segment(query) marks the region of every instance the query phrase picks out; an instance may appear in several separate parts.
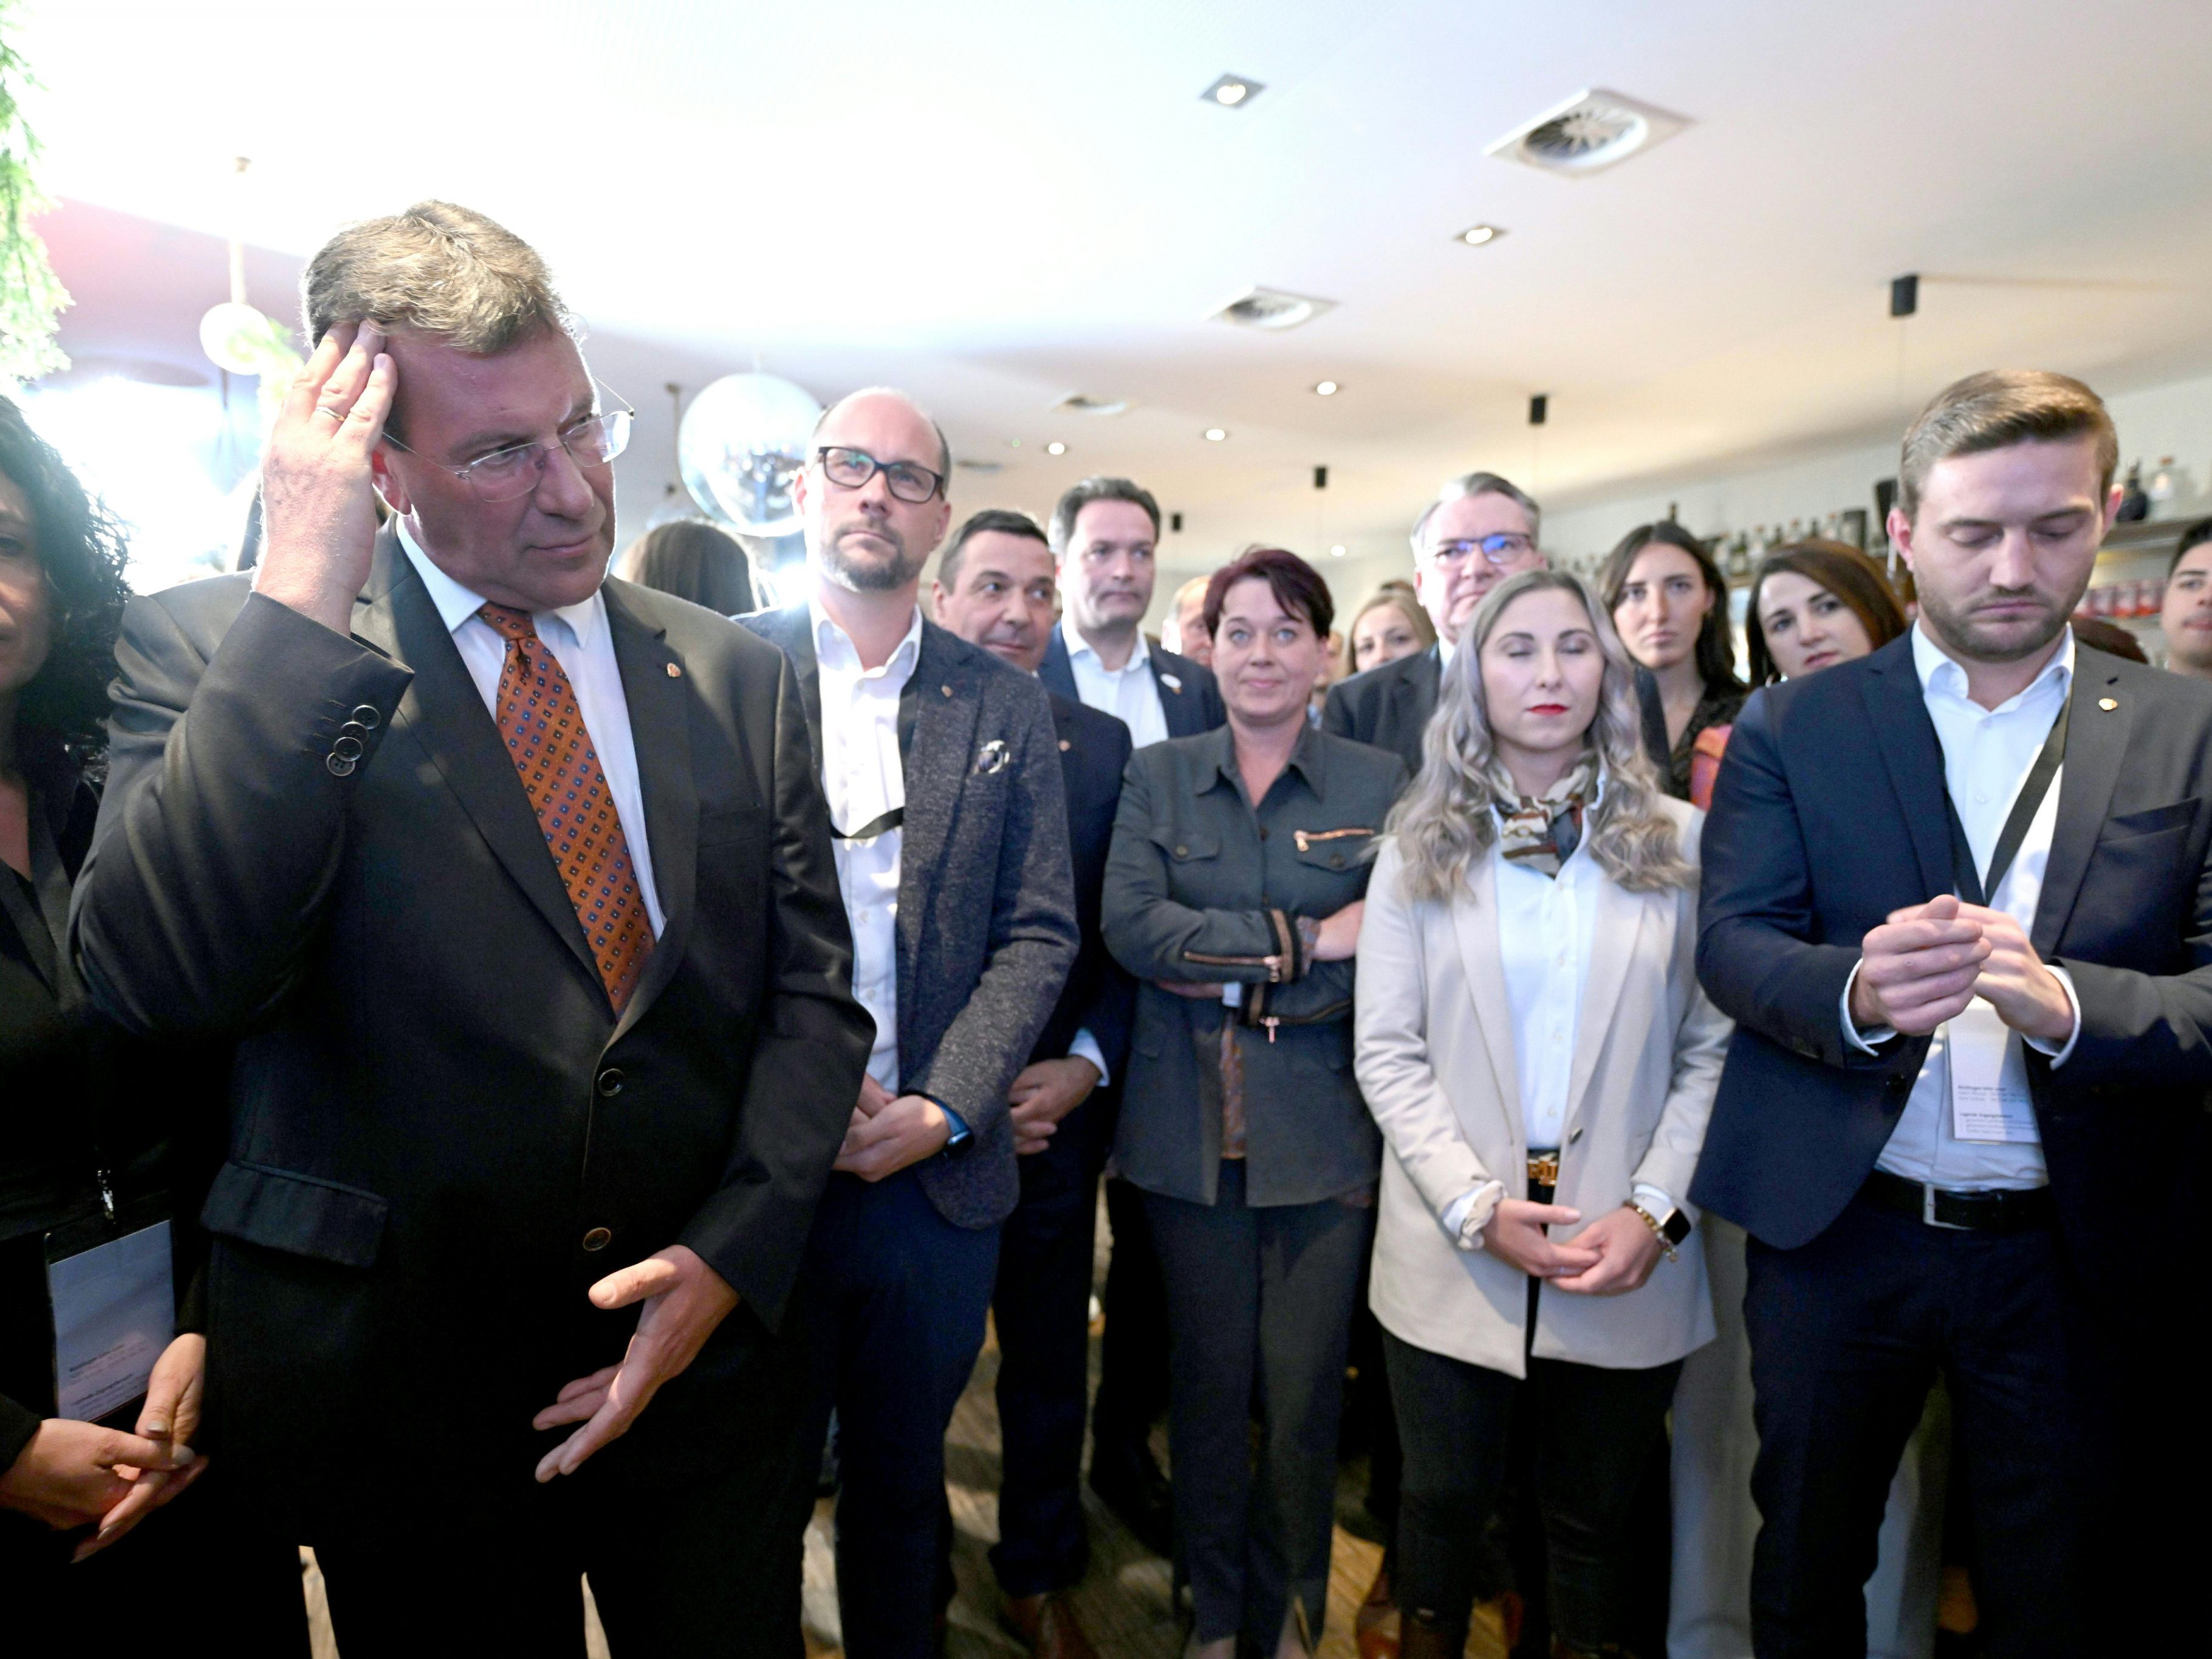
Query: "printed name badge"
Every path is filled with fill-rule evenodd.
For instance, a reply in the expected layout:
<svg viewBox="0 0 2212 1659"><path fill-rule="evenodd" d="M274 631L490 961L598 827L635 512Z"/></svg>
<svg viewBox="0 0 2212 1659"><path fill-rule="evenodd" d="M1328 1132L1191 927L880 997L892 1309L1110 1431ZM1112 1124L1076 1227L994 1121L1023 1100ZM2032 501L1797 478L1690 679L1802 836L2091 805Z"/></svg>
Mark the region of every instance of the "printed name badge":
<svg viewBox="0 0 2212 1659"><path fill-rule="evenodd" d="M2036 1144L2039 1136L2018 1034L2004 1024L1991 1003L1977 996L1964 1012L1946 1024L1946 1043L1949 1063L1954 1137L1960 1141L1990 1144Z"/></svg>
<svg viewBox="0 0 2212 1659"><path fill-rule="evenodd" d="M170 1221L162 1219L83 1248L70 1248L78 1228L48 1234L47 1285L55 1337L55 1380L58 1416L90 1422L145 1394L154 1364L175 1333Z"/></svg>

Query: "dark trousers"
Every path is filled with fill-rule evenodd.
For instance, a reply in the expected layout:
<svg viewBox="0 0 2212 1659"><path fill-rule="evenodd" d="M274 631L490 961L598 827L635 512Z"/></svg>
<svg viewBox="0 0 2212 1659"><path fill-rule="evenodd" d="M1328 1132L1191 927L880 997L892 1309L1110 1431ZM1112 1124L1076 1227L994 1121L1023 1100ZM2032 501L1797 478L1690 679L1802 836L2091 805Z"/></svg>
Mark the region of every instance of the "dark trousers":
<svg viewBox="0 0 2212 1659"><path fill-rule="evenodd" d="M993 1307L1000 1356L996 1394L1003 1448L998 1543L990 1556L1000 1584L1010 1598L1065 1589L1082 1578L1089 1546L1079 1489L1088 1376L1089 1313L1101 1147L1097 1126L1111 1121L1110 1103L1094 1093L1066 1117L1043 1150L1020 1158L1021 1199L1003 1227Z"/></svg>
<svg viewBox="0 0 2212 1659"><path fill-rule="evenodd" d="M1177 1547L1194 1594L1199 1642L1237 1635L1273 1646L1290 1607L1300 1606L1316 1641L1325 1616L1339 1428L1351 1315L1375 1212L1336 1201L1258 1208L1245 1206L1243 1164L1222 1163L1216 1204L1208 1206L1146 1193L1146 1208L1166 1277L1171 1335L1170 1442ZM1255 1398L1262 1423L1257 1470L1253 1468L1249 1424Z"/></svg>
<svg viewBox="0 0 2212 1659"><path fill-rule="evenodd" d="M1562 1642L1583 1650L1630 1642L1639 1619L1631 1516L1652 1446L1661 1443L1680 1362L1641 1370L1618 1370L1531 1358L1526 1380L1409 1345L1386 1330L1383 1338L1405 1455L1395 1582L1400 1607L1439 1627L1454 1652L1463 1641L1473 1603L1490 1587L1486 1527L1504 1487L1510 1443L1517 1430L1525 1442L1535 1510L1540 1518L1552 1627Z"/></svg>
<svg viewBox="0 0 2212 1659"><path fill-rule="evenodd" d="M1152 1425L1167 1410L1169 1328L1163 1268L1152 1239L1142 1192L1120 1177L1109 1177L1103 1184L1113 1247L1103 1300L1105 1320L1099 1381L1091 1415L1094 1465L1149 1458L1148 1440Z"/></svg>
<svg viewBox="0 0 2212 1659"><path fill-rule="evenodd" d="M1967 1504L1978 1553L1982 1641L1992 1659L2086 1654L2096 1649L2083 1622L2080 1486L2072 1455L2081 1423L2055 1231L2005 1234L1939 1229L1858 1200L1810 1244L1786 1252L1749 1240L1746 1304L1759 1440L1752 1489L1763 1521L1754 1550L1752 1592L1754 1650L1762 1659L1865 1654L1864 1585L1876 1565L1876 1538L1892 1475L1939 1370L1948 1384L1966 1480L1950 1499Z"/></svg>
<svg viewBox="0 0 2212 1659"><path fill-rule="evenodd" d="M795 1545L813 1508L817 1459L833 1408L837 1417L841 1485L836 1513L836 1567L844 1650L850 1659L928 1659L939 1599L936 1590L947 1547L944 1437L981 1350L999 1253L999 1229L962 1229L943 1219L909 1169L872 1184L845 1174L833 1174L817 1212L799 1282L812 1391L799 1444L814 1455L802 1457L785 1509L789 1595L797 1592Z"/></svg>
<svg viewBox="0 0 2212 1659"><path fill-rule="evenodd" d="M586 1572L611 1652L620 1659L664 1656L788 1656L798 1645L795 1623L763 1616L763 1610L787 1600L775 1566L785 1559L773 1489L761 1469L750 1466L671 1490L637 1489L593 1480L588 1462L578 1474L551 1481L496 1528L457 1534L441 1527L435 1492L426 1488L420 1509L316 1542L335 1635L346 1659L503 1653L579 1659L586 1653L580 1579Z"/></svg>
<svg viewBox="0 0 2212 1659"><path fill-rule="evenodd" d="M154 1512L126 1537L79 1566L69 1560L90 1528L59 1534L15 1511L0 1511L0 1650L26 1656L94 1655L150 1646L180 1654L220 1654L242 1659L307 1659L310 1651L298 1543L283 1534L263 1530L249 1510L233 1504L219 1462L167 1505ZM135 1405L122 1420L136 1423Z"/></svg>

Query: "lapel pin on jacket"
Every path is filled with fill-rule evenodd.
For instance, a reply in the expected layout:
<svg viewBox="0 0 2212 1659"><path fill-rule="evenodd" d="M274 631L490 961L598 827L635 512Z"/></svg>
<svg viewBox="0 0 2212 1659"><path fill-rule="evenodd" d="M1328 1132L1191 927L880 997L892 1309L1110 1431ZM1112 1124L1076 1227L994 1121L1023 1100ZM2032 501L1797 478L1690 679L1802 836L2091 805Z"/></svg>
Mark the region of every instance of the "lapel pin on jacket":
<svg viewBox="0 0 2212 1659"><path fill-rule="evenodd" d="M2110 697L2105 697L2099 700L2098 707L2103 711L2109 712L2116 710L2118 706L2117 700Z"/></svg>
<svg viewBox="0 0 2212 1659"><path fill-rule="evenodd" d="M1161 684L1171 691L1180 695L1183 688L1179 677L1170 672L1162 672L1158 677Z"/></svg>
<svg viewBox="0 0 2212 1659"><path fill-rule="evenodd" d="M975 769L980 774L994 774L1003 769L1010 763L1011 757L1006 744L1003 740L993 739L984 744L980 751Z"/></svg>

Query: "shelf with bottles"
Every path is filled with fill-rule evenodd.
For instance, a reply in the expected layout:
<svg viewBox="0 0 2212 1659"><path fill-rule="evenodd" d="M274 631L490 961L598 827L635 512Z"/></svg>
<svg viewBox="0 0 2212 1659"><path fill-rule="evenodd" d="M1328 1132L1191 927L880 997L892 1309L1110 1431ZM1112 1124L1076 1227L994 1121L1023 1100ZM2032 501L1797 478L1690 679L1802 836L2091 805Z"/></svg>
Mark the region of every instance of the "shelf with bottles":
<svg viewBox="0 0 2212 1659"><path fill-rule="evenodd" d="M1708 548L1731 588L1747 587L1759 562L1769 553L1804 540L1820 538L1840 543L1865 550L1880 562L1888 552L1886 535L1866 508L1852 507L1808 517L1757 524L1748 529L1722 532L1706 540Z"/></svg>

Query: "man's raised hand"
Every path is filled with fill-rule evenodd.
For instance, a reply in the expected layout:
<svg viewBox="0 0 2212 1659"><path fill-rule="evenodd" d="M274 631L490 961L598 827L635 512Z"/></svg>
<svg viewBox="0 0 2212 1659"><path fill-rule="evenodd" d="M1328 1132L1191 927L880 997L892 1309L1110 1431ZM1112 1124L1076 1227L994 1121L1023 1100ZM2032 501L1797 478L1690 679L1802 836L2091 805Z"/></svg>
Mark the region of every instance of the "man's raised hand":
<svg viewBox="0 0 2212 1659"><path fill-rule="evenodd" d="M326 334L285 397L270 434L262 470L264 546L254 578L255 590L345 635L350 631L353 603L368 577L377 527L370 458L390 412L398 378L382 333L368 324L335 326Z"/></svg>

